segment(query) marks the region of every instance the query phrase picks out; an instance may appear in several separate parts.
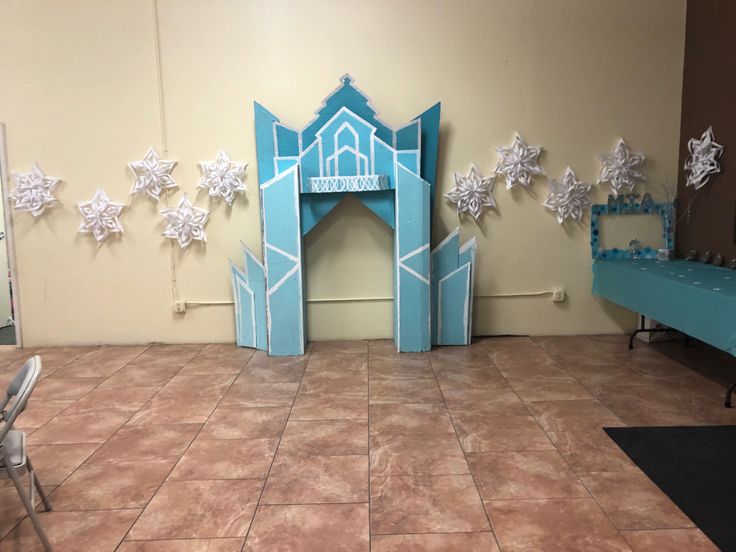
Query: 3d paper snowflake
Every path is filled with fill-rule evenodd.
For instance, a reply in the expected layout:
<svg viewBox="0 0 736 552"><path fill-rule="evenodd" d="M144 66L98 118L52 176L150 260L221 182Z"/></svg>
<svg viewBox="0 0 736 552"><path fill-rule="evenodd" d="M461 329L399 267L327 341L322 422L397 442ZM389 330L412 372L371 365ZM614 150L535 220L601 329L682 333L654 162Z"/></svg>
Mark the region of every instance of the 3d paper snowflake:
<svg viewBox="0 0 736 552"><path fill-rule="evenodd" d="M685 162L684 168L686 173L686 186L692 186L697 190L704 186L709 180L710 175L720 173L720 165L718 161L725 147L715 142L714 134L711 125L702 135L700 139L691 138L688 143L689 154Z"/></svg>
<svg viewBox="0 0 736 552"><path fill-rule="evenodd" d="M448 193L444 196L452 203L455 204L459 216L465 213L469 213L477 221L487 208L495 208L496 204L493 194L493 189L495 182L495 176L484 177L474 164L472 165L469 174L465 176L454 174L455 187Z"/></svg>
<svg viewBox="0 0 736 552"><path fill-rule="evenodd" d="M644 172L640 167L647 157L644 154L632 151L622 138L611 153L601 156L602 166L600 174L596 183L609 182L614 196L618 196L621 193L632 193L637 182L646 180L646 176Z"/></svg>
<svg viewBox="0 0 736 552"><path fill-rule="evenodd" d="M538 162L539 157L543 148L538 146L528 146L517 132L513 142L510 146L495 148L501 158L498 162L494 172L505 175L506 181L506 188L511 189L517 184L527 188L531 187L532 181L532 177L536 175L543 175L544 173Z"/></svg>
<svg viewBox="0 0 736 552"><path fill-rule="evenodd" d="M152 198L158 201L163 190L176 187L177 186L170 173L176 165L176 161L163 160L159 158L155 150L151 148L142 160L132 162L128 165L135 177L135 181L130 194L145 192Z"/></svg>
<svg viewBox="0 0 736 552"><path fill-rule="evenodd" d="M561 179L554 179L549 182L549 187L550 191L544 203L546 208L556 212L558 222L562 224L566 219L570 218L578 221L582 220L585 210L591 206L591 201L588 196L591 189L591 185L579 181L570 167L567 167Z"/></svg>
<svg viewBox="0 0 736 552"><path fill-rule="evenodd" d="M209 212L205 209L194 207L185 193L176 208L168 208L160 211L168 224L162 235L168 238L177 240L181 248L185 248L189 246L193 240L206 242L206 235L204 228L208 218Z"/></svg>
<svg viewBox="0 0 736 552"><path fill-rule="evenodd" d="M13 174L16 183L16 187L9 196L14 202L14 208L18 211L28 211L35 217L41 215L44 211L46 207L55 203L56 199L52 193L60 181L60 179L46 176L35 161L30 172Z"/></svg>
<svg viewBox="0 0 736 552"><path fill-rule="evenodd" d="M202 176L199 181L198 187L207 188L209 197L223 200L230 206L234 200L236 192L243 192L247 189L244 183L245 173L247 165L243 163L232 162L229 157L224 151L220 150L215 161L209 162L200 162L198 165L202 173Z"/></svg>
<svg viewBox="0 0 736 552"><path fill-rule="evenodd" d="M80 211L82 218L78 231L80 233L92 233L96 241L100 243L106 240L111 233L122 233L123 229L119 220L119 216L125 206L123 204L111 201L107 194L101 189L98 189L91 201L78 203L78 207Z"/></svg>

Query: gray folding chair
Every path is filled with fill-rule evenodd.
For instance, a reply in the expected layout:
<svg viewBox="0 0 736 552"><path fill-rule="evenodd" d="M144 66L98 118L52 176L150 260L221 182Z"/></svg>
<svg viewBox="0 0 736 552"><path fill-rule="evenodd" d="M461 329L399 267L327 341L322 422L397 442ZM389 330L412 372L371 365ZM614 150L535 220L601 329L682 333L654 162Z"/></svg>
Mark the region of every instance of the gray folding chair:
<svg viewBox="0 0 736 552"><path fill-rule="evenodd" d="M51 551L52 548L44 532L35 509L34 490L38 491L46 511L51 511L51 506L33 468L31 461L26 452L24 432L12 429L16 419L25 409L28 400L39 378L41 371L41 359L38 355L25 362L23 366L11 382L5 397L0 398L0 479L9 478L13 481L22 502L46 551ZM29 476L29 491L27 495L19 477L28 471Z"/></svg>

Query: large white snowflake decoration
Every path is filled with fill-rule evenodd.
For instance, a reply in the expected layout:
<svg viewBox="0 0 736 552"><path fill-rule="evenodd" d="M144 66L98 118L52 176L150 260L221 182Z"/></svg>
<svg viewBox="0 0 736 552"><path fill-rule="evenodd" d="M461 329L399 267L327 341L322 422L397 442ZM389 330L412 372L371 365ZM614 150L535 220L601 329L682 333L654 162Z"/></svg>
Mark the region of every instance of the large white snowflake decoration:
<svg viewBox="0 0 736 552"><path fill-rule="evenodd" d="M724 146L715 142L712 126L708 126L710 127L704 132L699 140L695 138L691 138L688 143L689 154L685 162L684 168L687 175L686 186L691 186L698 190L706 184L712 174L716 174L720 172L720 166L718 159L723 152Z"/></svg>
<svg viewBox="0 0 736 552"><path fill-rule="evenodd" d="M96 241L100 243L106 240L111 233L122 233L123 229L119 220L119 216L124 207L123 204L111 201L109 197L102 189L98 189L91 201L77 203L80 211L82 218L78 231L80 233L92 233Z"/></svg>
<svg viewBox="0 0 736 552"><path fill-rule="evenodd" d="M546 208L556 212L558 222L562 224L566 219L570 218L578 221L582 220L585 210L591 206L591 201L589 197L589 193L591 189L591 185L578 180L570 167L567 167L561 179L554 179L549 182L549 187L550 191L544 203Z"/></svg>
<svg viewBox="0 0 736 552"><path fill-rule="evenodd" d="M631 193L638 182L647 180L644 172L640 167L647 157L644 154L636 152L632 152L623 139L621 138L612 152L601 156L602 168L597 183L609 182L614 197L624 192Z"/></svg>
<svg viewBox="0 0 736 552"><path fill-rule="evenodd" d="M487 208L495 208L496 204L493 194L493 189L495 182L495 176L484 177L474 164L466 177L455 173L454 174L455 187L448 193L445 196L451 203L455 204L459 216L465 213L471 214L474 218L476 222Z"/></svg>
<svg viewBox="0 0 736 552"><path fill-rule="evenodd" d="M495 169L494 173L505 175L506 181L506 188L511 190L517 183L526 188L530 188L532 183L532 177L536 175L544 175L544 171L539 164L538 160L543 148L539 146L528 146L517 132L513 142L510 146L495 148L501 157Z"/></svg>
<svg viewBox="0 0 736 552"><path fill-rule="evenodd" d="M194 207L185 193L175 208L167 208L160 211L168 224L162 235L168 238L177 240L181 248L187 248L193 240L206 242L206 234L204 228L208 218L209 212L205 209Z"/></svg>
<svg viewBox="0 0 736 552"><path fill-rule="evenodd" d="M34 162L30 172L13 174L16 183L16 187L9 196L14 202L14 208L18 211L26 211L31 213L35 217L41 215L47 206L53 205L57 200L52 193L60 181L58 178L46 176L37 163Z"/></svg>
<svg viewBox="0 0 736 552"><path fill-rule="evenodd" d="M145 192L152 198L158 201L163 190L176 187L177 185L170 173L171 173L177 162L173 161L160 159L155 150L151 147L142 160L132 162L128 165L135 177L135 181L130 194Z"/></svg>
<svg viewBox="0 0 736 552"><path fill-rule="evenodd" d="M236 192L243 192L247 189L244 183L245 173L247 165L243 163L235 162L231 161L229 157L224 151L220 150L215 161L209 162L200 162L198 165L202 173L198 186L199 187L208 189L209 198L218 198L223 200L230 206L234 200Z"/></svg>

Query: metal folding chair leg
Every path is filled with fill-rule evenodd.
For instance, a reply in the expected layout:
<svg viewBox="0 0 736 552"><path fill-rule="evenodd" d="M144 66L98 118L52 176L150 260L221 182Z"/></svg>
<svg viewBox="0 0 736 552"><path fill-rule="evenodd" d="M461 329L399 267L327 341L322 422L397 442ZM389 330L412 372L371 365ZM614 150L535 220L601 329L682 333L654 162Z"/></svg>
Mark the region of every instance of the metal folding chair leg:
<svg viewBox="0 0 736 552"><path fill-rule="evenodd" d="M26 462L32 487L30 488L35 488L38 492L40 496L44 506L45 511L51 511L52 507L44 490L39 480L31 462L30 457L26 456Z"/></svg>
<svg viewBox="0 0 736 552"><path fill-rule="evenodd" d="M41 541L46 552L54 552L48 540L32 503L26 494L21 481L16 472L10 465L6 465L6 468L16 488L20 498L25 507L38 536Z"/></svg>

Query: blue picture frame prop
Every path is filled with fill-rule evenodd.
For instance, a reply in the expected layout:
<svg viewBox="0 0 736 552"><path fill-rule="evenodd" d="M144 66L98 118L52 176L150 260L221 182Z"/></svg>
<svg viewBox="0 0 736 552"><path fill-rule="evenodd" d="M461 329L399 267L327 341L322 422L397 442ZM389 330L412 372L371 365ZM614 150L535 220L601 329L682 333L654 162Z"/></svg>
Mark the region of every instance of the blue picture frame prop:
<svg viewBox="0 0 736 552"><path fill-rule="evenodd" d="M637 202L639 194L630 193L617 196L609 195L607 204L593 204L591 212L591 244L592 258L597 260L641 258L657 258L657 248L646 246L637 250L617 248L603 249L601 245L601 230L600 217L610 215L637 215L648 214L657 215L661 218L663 231L662 236L663 242L662 249L674 249L674 221L675 203L656 203L648 192L643 195L641 201Z"/></svg>

